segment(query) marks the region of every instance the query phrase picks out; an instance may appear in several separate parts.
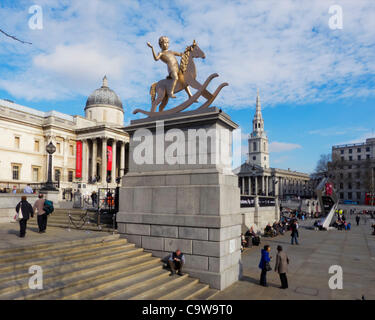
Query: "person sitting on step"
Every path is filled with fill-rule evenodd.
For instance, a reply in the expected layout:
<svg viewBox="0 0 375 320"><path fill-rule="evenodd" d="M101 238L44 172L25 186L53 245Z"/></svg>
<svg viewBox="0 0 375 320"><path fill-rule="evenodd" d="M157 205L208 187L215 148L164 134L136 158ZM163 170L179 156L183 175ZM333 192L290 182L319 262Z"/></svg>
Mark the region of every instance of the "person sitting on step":
<svg viewBox="0 0 375 320"><path fill-rule="evenodd" d="M177 272L178 275L182 276L182 268L185 262L185 257L183 253L178 249L170 255L168 262L171 269L171 275L172 275Z"/></svg>

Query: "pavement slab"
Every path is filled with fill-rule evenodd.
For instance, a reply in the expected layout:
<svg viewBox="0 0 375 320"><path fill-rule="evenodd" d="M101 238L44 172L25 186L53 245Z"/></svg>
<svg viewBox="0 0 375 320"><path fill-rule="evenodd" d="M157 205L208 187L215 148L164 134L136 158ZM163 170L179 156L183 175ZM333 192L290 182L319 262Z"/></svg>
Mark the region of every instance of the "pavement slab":
<svg viewBox="0 0 375 320"><path fill-rule="evenodd" d="M243 277L230 287L222 291L214 297L218 300L270 300L274 299L279 300L361 300L362 295L368 300L375 300L375 236L371 235L371 222L363 223L356 227L353 218L348 219L352 224L352 229L348 231L331 230L327 231L317 231L306 228L314 223L312 219L300 223L299 238L300 245L291 245L289 232L284 235L273 238L262 238L261 245L245 250L242 256ZM263 287L259 285L260 271L258 267L261 249L267 244L271 245L271 256L276 257L276 245L282 245L284 250L288 255L290 260L288 276L289 288L285 290L279 289L280 283L278 274L272 271L267 273L267 280L269 287ZM327 273L331 265L341 266L343 271L343 289L330 290L328 283L332 274ZM270 265L274 267L274 258Z"/></svg>

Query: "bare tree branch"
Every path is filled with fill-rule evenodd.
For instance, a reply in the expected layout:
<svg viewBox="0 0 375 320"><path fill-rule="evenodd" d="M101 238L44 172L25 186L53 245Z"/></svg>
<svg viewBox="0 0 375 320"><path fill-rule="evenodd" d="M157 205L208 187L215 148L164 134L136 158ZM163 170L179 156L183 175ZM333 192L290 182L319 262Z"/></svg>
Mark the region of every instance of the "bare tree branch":
<svg viewBox="0 0 375 320"><path fill-rule="evenodd" d="M10 35L2 30L1 28L0 31L0 32L4 34L6 36L20 42L24 44L28 44L32 45L32 43L24 41L21 40L11 35Z"/></svg>

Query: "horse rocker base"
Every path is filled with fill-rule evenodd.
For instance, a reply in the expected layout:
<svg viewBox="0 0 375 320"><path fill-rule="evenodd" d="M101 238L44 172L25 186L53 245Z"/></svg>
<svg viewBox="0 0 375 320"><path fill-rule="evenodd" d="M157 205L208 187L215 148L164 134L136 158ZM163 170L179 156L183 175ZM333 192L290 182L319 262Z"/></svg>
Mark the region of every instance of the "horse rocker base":
<svg viewBox="0 0 375 320"><path fill-rule="evenodd" d="M213 79L219 75L215 73L210 75L199 90L186 101L179 105L171 109L160 111L159 112L155 111L154 112L137 109L133 111L133 114L142 113L150 117L155 116L164 115L168 115L180 112L186 109L196 102L198 98L202 95L204 91ZM228 83L221 83L218 87L212 95L211 93L211 98L209 99L202 105L198 108L199 110L207 108L211 105L223 87L228 86Z"/></svg>

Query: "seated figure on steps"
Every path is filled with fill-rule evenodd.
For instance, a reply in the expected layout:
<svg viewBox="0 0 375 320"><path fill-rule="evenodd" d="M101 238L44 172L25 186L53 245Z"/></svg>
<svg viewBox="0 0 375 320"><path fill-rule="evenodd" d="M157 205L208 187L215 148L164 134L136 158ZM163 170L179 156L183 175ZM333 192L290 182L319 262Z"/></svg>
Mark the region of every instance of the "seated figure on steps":
<svg viewBox="0 0 375 320"><path fill-rule="evenodd" d="M176 252L171 253L168 262L171 269L171 275L172 275L177 272L177 274L181 276L182 274L182 268L185 262L185 258L184 255L180 250L176 250Z"/></svg>

